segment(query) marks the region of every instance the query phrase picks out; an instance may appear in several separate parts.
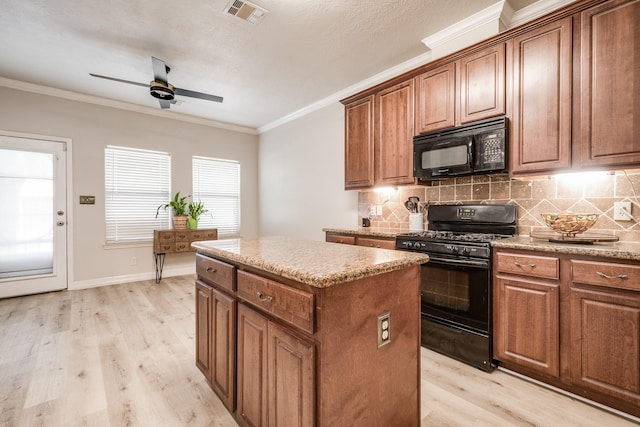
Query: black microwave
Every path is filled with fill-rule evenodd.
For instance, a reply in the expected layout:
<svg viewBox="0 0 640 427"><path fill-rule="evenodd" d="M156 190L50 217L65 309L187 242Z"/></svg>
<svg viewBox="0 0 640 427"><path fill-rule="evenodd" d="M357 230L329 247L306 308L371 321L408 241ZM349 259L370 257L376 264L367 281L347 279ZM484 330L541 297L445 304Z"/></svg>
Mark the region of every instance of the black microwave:
<svg viewBox="0 0 640 427"><path fill-rule="evenodd" d="M414 177L420 180L434 180L466 175L505 172L507 168L507 117L502 117L475 122L461 126L418 135L414 137L413 142Z"/></svg>

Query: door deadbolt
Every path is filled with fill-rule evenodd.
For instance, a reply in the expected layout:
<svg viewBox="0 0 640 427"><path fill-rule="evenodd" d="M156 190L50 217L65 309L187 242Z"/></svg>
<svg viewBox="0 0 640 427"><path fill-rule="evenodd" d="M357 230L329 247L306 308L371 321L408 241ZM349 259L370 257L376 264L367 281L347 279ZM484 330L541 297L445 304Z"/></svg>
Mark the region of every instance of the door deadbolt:
<svg viewBox="0 0 640 427"><path fill-rule="evenodd" d="M57 210L57 215L60 216L64 215L64 211L60 210L58 212Z"/></svg>

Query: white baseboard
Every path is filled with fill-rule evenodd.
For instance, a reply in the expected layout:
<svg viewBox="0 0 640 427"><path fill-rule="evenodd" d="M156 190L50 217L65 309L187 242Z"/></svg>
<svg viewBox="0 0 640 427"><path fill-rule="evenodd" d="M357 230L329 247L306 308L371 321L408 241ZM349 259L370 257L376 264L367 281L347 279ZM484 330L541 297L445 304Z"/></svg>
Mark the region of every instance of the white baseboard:
<svg viewBox="0 0 640 427"><path fill-rule="evenodd" d="M75 281L69 284L68 290L72 290L85 289L118 284L150 280L155 280L155 274L154 270L149 272L127 275L106 277L79 281ZM195 262L194 264L169 268L164 268L162 276L163 278L168 277L195 274Z"/></svg>

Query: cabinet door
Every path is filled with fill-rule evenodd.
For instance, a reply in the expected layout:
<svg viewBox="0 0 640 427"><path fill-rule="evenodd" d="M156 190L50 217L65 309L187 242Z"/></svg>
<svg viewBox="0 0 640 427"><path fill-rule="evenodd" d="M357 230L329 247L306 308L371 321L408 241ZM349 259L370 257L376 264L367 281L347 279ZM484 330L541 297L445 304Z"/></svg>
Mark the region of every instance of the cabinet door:
<svg viewBox="0 0 640 427"><path fill-rule="evenodd" d="M315 365L314 346L291 335L283 328L269 321L268 326L268 337L269 343L268 352L268 418L270 427L297 426L314 426L314 371Z"/></svg>
<svg viewBox="0 0 640 427"><path fill-rule="evenodd" d="M345 110L345 189L354 189L374 186L374 140L373 115L374 105L373 95L346 105Z"/></svg>
<svg viewBox="0 0 640 427"><path fill-rule="evenodd" d="M557 284L538 282L531 282L497 275L494 286L494 352L496 359L511 362L548 375L559 376L559 288Z"/></svg>
<svg viewBox="0 0 640 427"><path fill-rule="evenodd" d="M415 129L418 134L455 126L455 63L449 63L424 73L415 78L416 90L416 100Z"/></svg>
<svg viewBox="0 0 640 427"><path fill-rule="evenodd" d="M640 293L603 288L599 289L572 287L570 303L571 329L571 355L570 368L572 381L576 384L608 394L636 405L640 405Z"/></svg>
<svg viewBox="0 0 640 427"><path fill-rule="evenodd" d="M211 357L211 384L213 389L228 409L233 412L235 405L236 339L236 300L218 290L212 289L212 298Z"/></svg>
<svg viewBox="0 0 640 427"><path fill-rule="evenodd" d="M375 184L393 185L414 184L413 171L413 141L414 103L414 80L411 79L381 91L375 95L375 130L374 134L375 146Z"/></svg>
<svg viewBox="0 0 640 427"><path fill-rule="evenodd" d="M267 426L267 319L242 304L238 304L238 339L237 362L237 401L236 418L239 424L245 426Z"/></svg>
<svg viewBox="0 0 640 427"><path fill-rule="evenodd" d="M513 174L532 172L550 171L571 167L571 103L572 61L572 21L570 17L523 34L509 41L507 60L509 71L508 81L513 101L513 113L511 117L510 149L511 153L511 170Z"/></svg>
<svg viewBox="0 0 640 427"><path fill-rule="evenodd" d="M576 144L580 146L580 163L585 166L600 165L624 165L640 163L640 141L638 133L640 118L640 56L637 52L640 48L640 32L637 27L640 20L640 0L610 0L580 13L580 47L581 85L574 90L579 97L580 121L580 133L576 139Z"/></svg>
<svg viewBox="0 0 640 427"><path fill-rule="evenodd" d="M212 288L206 285L202 282L198 280L196 283L196 348L196 365L204 375L209 382L211 382L211 324L212 315L211 311L212 297Z"/></svg>
<svg viewBox="0 0 640 427"><path fill-rule="evenodd" d="M505 44L500 44L456 61L458 68L457 72L459 103L459 123L465 123L505 114Z"/></svg>

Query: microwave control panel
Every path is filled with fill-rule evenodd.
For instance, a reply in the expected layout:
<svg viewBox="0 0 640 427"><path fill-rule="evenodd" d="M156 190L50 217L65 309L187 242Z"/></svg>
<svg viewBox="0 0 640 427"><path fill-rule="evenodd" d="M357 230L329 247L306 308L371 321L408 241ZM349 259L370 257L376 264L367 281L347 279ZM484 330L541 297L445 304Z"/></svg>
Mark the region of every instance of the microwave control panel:
<svg viewBox="0 0 640 427"><path fill-rule="evenodd" d="M504 130L498 130L500 131L491 132L478 135L477 140L478 149L476 151L477 156L476 163L476 170L504 168L506 164L505 135Z"/></svg>

